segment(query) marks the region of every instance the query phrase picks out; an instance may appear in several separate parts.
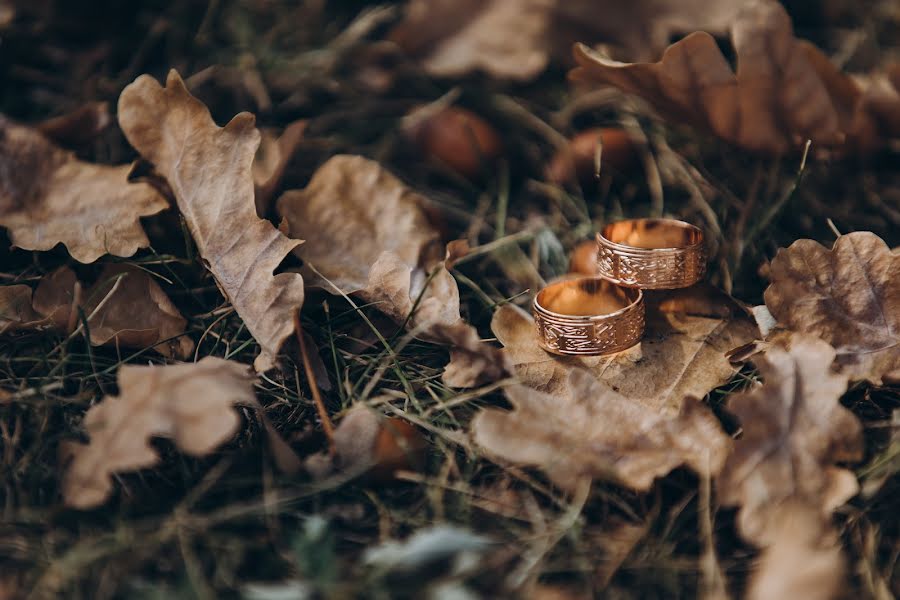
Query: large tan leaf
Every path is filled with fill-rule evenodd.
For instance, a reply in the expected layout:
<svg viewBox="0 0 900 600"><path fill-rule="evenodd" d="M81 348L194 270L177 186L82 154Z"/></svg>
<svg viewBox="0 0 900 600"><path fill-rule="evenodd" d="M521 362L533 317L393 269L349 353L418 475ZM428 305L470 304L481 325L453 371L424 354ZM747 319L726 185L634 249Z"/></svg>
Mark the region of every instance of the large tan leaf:
<svg viewBox="0 0 900 600"><path fill-rule="evenodd" d="M731 442L710 410L695 398L686 398L678 415L664 414L619 393L586 370L571 369L564 391L550 395L522 385L505 388L506 396L514 407L514 411L486 410L477 415L471 426L475 442L492 455L515 463L540 467L559 486L572 490L584 476L611 479L637 490L649 490L655 479L684 464L707 477L719 472L729 451Z"/></svg>
<svg viewBox="0 0 900 600"><path fill-rule="evenodd" d="M150 76L141 76L123 90L119 100L118 114L121 127L127 138L143 157L153 163L160 174L168 181L200 253L224 294L234 307L262 350L254 364L258 372L274 368L280 347L293 332L293 315L303 303L303 281L301 275L292 273L272 274L286 255L301 242L287 238L267 221L260 219L256 213L251 167L260 137L250 113L239 113L223 128L217 127L206 107L189 93L177 72L171 70L164 89Z"/></svg>
<svg viewBox="0 0 900 600"><path fill-rule="evenodd" d="M149 241L140 224L140 218L158 213L169 206L164 198L146 183L127 183L130 167L126 165L116 167L87 163L76 159L74 155L56 146L38 132L14 123L0 115L0 224L8 229L13 245L28 250L49 250L59 243L64 244L73 258L88 264L106 253L126 257L132 255L140 248L149 246Z"/></svg>
<svg viewBox="0 0 900 600"><path fill-rule="evenodd" d="M530 315L511 305L505 305L495 313L492 328L521 381L526 385L554 396L568 395L569 373L576 369L585 369L624 396L659 414L679 414L687 396L702 398L711 390L727 382L736 370L725 357L725 352L754 340L759 333L749 317L726 299L705 288L698 288L659 294L648 294L647 326L642 342L634 348L614 355L593 357L562 357L546 353L538 345L534 322Z"/></svg>
<svg viewBox="0 0 900 600"><path fill-rule="evenodd" d="M802 502L815 508L823 519L857 492L858 486L853 471L836 467L835 463L857 461L862 458L863 444L861 425L853 414L838 402L848 385L848 377L831 369L836 351L825 342L810 336L797 335L792 338L789 350L774 344L755 360L764 383L749 391L730 396L727 407L739 418L743 431L718 481L721 503L741 507L738 519L739 530L745 539L758 545L768 545L777 534L773 518L779 507L789 502Z"/></svg>
<svg viewBox="0 0 900 600"><path fill-rule="evenodd" d="M669 47L657 63L621 63L607 59L583 45L576 46L575 57L580 66L570 74L574 80L613 85L647 100L667 119L708 129L725 140L752 151L771 153L782 153L808 139L820 145L835 145L847 142L849 148L869 150L881 144L885 136L900 135L900 118L896 117L900 97L887 78L878 77L864 83L842 74L812 44L794 38L790 19L783 7L773 0L750 0L735 17L731 26L731 39L737 55L737 69L735 73L709 33L696 32Z"/></svg>
<svg viewBox="0 0 900 600"><path fill-rule="evenodd" d="M89 444L75 444L71 450L72 461L63 478L63 495L67 505L82 509L92 508L104 502L112 488L111 475L148 467L158 464L159 456L149 443L151 437L168 437L184 452L196 456L209 454L235 434L240 421L234 405L256 403L253 388L254 377L246 365L213 357L206 357L197 363L160 366L123 366L118 373L119 395L106 397L87 412L83 424L90 438Z"/></svg>
<svg viewBox="0 0 900 600"><path fill-rule="evenodd" d="M722 32L740 2L728 0L712 3L695 0L638 0L627 3L604 0L415 0L408 5L404 19L389 36L409 53L419 59L427 72L438 77L455 77L481 70L495 77L522 80L534 78L544 69L552 58L564 56L575 41L608 42L625 48L631 56L651 56L666 45L672 33L704 29Z"/></svg>
<svg viewBox="0 0 900 600"><path fill-rule="evenodd" d="M319 287L331 293L356 294L399 323L405 323L426 339L455 346L452 352L480 362L493 378L501 376L505 364L494 349L481 343L477 332L460 317L459 288L444 263L445 258L439 234L429 221L425 212L426 200L374 161L358 156L337 155L319 167L306 189L286 191L277 202L277 209L291 237L306 240L293 252L304 261L303 274L309 285ZM473 386L477 381L465 373L457 360L457 367L444 376L450 385Z"/></svg>
<svg viewBox="0 0 900 600"><path fill-rule="evenodd" d="M840 236L830 250L812 240L797 240L789 248L780 250L770 264L771 284L765 292L766 305L780 326L792 331L809 333L826 341L837 349L839 362L853 377L880 383L883 377L900 377L900 255L894 254L878 236L869 232L858 232Z"/></svg>

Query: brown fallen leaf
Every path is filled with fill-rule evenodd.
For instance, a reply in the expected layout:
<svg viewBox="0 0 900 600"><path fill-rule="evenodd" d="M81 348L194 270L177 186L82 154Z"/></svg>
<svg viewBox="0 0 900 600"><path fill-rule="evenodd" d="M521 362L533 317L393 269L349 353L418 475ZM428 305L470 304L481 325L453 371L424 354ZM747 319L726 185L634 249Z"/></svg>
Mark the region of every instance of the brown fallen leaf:
<svg viewBox="0 0 900 600"><path fill-rule="evenodd" d="M87 320L92 345L118 345L134 348L151 347L162 355L184 359L190 355L194 347L193 341L184 334L187 322L152 276L142 269L119 263L107 265L94 284L81 293L82 302L80 308ZM64 329L72 309L76 276L66 267L44 278L35 291L34 308Z"/></svg>
<svg viewBox="0 0 900 600"><path fill-rule="evenodd" d="M272 132L267 130L261 131L261 142L256 154L252 168L255 191L255 200L257 213L262 219L269 213L273 196L281 182L288 164L302 141L307 124L306 120L299 120L290 124L277 136Z"/></svg>
<svg viewBox="0 0 900 600"><path fill-rule="evenodd" d="M82 323L79 317L79 310L86 320L92 345L112 345L133 348L152 348L165 356L187 358L194 348L193 342L185 333L186 321L162 289L146 271L123 264L109 264L102 271L95 284L85 287L78 281L74 272L65 266L42 278L32 298L29 286L14 286L0 287L0 332L46 328L68 333Z"/></svg>
<svg viewBox="0 0 900 600"><path fill-rule="evenodd" d="M829 600L839 597L845 585L846 566L838 537L828 522L822 519L821 515L804 504L790 503L780 509L771 524L773 535L772 543L762 552L751 579L747 595L748 600L768 600L776 598L802 598L806 600Z"/></svg>
<svg viewBox="0 0 900 600"><path fill-rule="evenodd" d="M885 137L900 136L900 117L896 117L900 99L896 89L886 77L874 76L865 81L844 75L813 45L794 37L790 18L781 4L772 0L747 1L731 23L731 39L737 55L737 73L733 70L710 34L698 31L669 46L658 63L621 63L606 58L583 45L576 46L575 57L580 66L569 75L576 81L613 85L648 101L668 120L708 129L726 141L755 152L780 154L810 139L817 145L834 146L847 143L847 148L868 151L880 146Z"/></svg>
<svg viewBox="0 0 900 600"><path fill-rule="evenodd" d="M105 501L112 489L111 476L115 473L138 470L158 464L160 458L149 442L151 437L169 437L181 451L194 456L203 456L212 452L236 433L240 419L233 406L256 403L253 388L254 377L246 365L214 357L206 357L197 363L159 366L122 366L118 373L119 395L106 397L87 411L83 424L91 440L86 444L74 444L68 449L73 459L63 477L62 492L67 506L83 509L97 507Z"/></svg>
<svg viewBox="0 0 900 600"><path fill-rule="evenodd" d="M833 510L844 503L859 490L854 472L834 465L861 460L863 451L862 427L856 417L839 403L839 399L847 389L848 377L832 369L836 351L826 343L813 337L798 334L792 338L789 350L774 344L754 360L764 383L750 390L729 397L727 408L740 419L743 431L718 480L720 500L725 505L741 507L737 527L744 538L757 545L766 546L773 542L779 531L773 524L778 508L787 503L800 502L814 507L820 518L827 520Z"/></svg>
<svg viewBox="0 0 900 600"><path fill-rule="evenodd" d="M28 285L19 285L0 286L0 333L31 329L45 323L45 319L32 308L32 290Z"/></svg>
<svg viewBox="0 0 900 600"><path fill-rule="evenodd" d="M507 398L514 407L514 411L486 410L476 416L471 427L475 442L491 455L514 463L540 467L558 485L571 491L582 477L611 479L639 491L649 490L655 479L684 464L707 477L718 473L725 461L731 442L712 412L696 398L684 398L678 415L660 413L656 408L628 398L583 369L571 369L563 393L547 394L522 385L504 388Z"/></svg>
<svg viewBox="0 0 900 600"><path fill-rule="evenodd" d="M123 90L119 100L118 115L121 128L130 142L168 182L202 257L223 292L262 349L253 366L260 372L274 368L280 347L293 332L293 314L302 306L304 295L303 278L297 273L272 274L286 255L302 241L289 239L256 214L251 167L260 137L250 113L239 113L223 128L217 127L206 107L189 93L177 72L171 70L164 89L151 76L141 76Z"/></svg>
<svg viewBox="0 0 900 600"><path fill-rule="evenodd" d="M7 227L13 245L26 250L49 250L59 243L64 244L73 258L88 264L105 254L127 257L132 255L140 248L149 246L149 241L140 223L140 218L158 213L169 206L164 198L148 185L143 183L131 184L126 180L131 166L125 165L115 167L88 163L79 160L71 153L61 149L35 130L16 124L0 115L0 225Z"/></svg>
<svg viewBox="0 0 900 600"><path fill-rule="evenodd" d="M290 236L306 241L293 252L305 262L302 271L307 284L333 293L356 294L399 323L405 324L425 339L451 345L457 359L452 370L444 376L448 384L464 387L475 385L473 361L478 362L494 376L500 377L505 364L494 349L481 343L477 331L461 318L457 284L444 263L446 257L437 231L427 219L425 199L375 162L360 156L337 155L318 168L307 188L285 192L277 202L277 210Z"/></svg>
<svg viewBox="0 0 900 600"><path fill-rule="evenodd" d="M428 73L440 77L457 77L476 71L483 71L495 77L522 80L532 79L545 69L552 58L565 57L573 43L580 40L618 44L632 55L651 56L666 44L673 33L700 29L723 31L740 3L733 0L711 3L694 0L638 0L628 3L593 0L415 0L408 5L403 21L388 36L411 55L418 58Z"/></svg>
<svg viewBox="0 0 900 600"><path fill-rule="evenodd" d="M758 331L750 318L723 293L704 287L660 293L647 293L646 329L642 342L629 350L609 356L585 357L562 357L549 354L539 348L533 319L529 314L512 305L505 305L495 312L492 328L519 378L525 385L555 396L568 394L569 373L576 369L585 369L628 399L639 403L658 414L679 414L687 396L702 398L711 390L727 382L736 370L724 354L728 351L756 339Z"/></svg>
<svg viewBox="0 0 900 600"><path fill-rule="evenodd" d="M770 284L765 293L765 304L780 326L789 330L812 334L824 340L836 348L839 364L855 379L865 379L880 384L884 378L900 378L900 255L893 253L879 237L870 232L856 232L838 237L831 250L812 240L797 240L789 248L780 250L770 264Z"/></svg>

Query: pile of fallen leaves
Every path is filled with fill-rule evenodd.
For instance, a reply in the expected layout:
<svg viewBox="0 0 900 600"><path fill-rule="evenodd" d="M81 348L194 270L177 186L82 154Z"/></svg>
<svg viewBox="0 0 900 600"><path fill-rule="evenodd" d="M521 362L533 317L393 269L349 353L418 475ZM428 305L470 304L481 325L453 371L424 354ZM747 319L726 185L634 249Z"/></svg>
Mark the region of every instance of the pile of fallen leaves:
<svg viewBox="0 0 900 600"><path fill-rule="evenodd" d="M112 70L111 42L79 44L68 53L42 44L50 68L81 64L85 82L51 77L21 49L29 42L66 39L70 16L55 4L0 3L0 31L11 39L0 73L19 86L0 115L0 261L0 446L4 518L0 527L0 598L155 594L206 597L485 597L578 598L609 594L767 598L889 597L900 589L895 566L900 530L889 500L899 457L894 411L900 407L900 253L900 182L896 168L900 131L900 71L883 60L861 76L847 74L819 47L795 36L789 12L776 1L722 2L503 0L476 2L414 1L352 14L312 3L292 10L263 2L183 3L157 19L127 65L93 79L92 64ZM528 303L535 292L553 278L591 270L592 233L618 217L666 215L695 222L710 238L712 280L684 290L647 293L647 331L640 345L609 357L561 357L541 351ZM20 109L29 84L36 102L73 95L53 119ZM840 196L830 177L841 169L862 187L868 203ZM157 56L161 39L205 58ZM191 43L177 24L177 11L200 28ZM827 246L795 234L835 231ZM285 31L286 18L309 21L309 31ZM655 569L661 583L637 581Z"/></svg>

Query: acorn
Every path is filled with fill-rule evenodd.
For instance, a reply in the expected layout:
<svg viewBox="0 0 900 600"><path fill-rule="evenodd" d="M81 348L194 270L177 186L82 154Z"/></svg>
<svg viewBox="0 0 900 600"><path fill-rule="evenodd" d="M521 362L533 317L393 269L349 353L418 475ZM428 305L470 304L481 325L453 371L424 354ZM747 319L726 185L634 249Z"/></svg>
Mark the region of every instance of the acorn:
<svg viewBox="0 0 900 600"><path fill-rule="evenodd" d="M615 127L586 129L570 138L568 146L556 153L546 170L546 176L550 182L560 184L574 181L576 177L579 182L586 183L595 179L595 157L599 143L601 147L601 172L611 171L620 173L627 172L638 163L638 155L634 142L624 129Z"/></svg>
<svg viewBox="0 0 900 600"><path fill-rule="evenodd" d="M597 276L597 263L598 245L595 240L586 240L578 244L572 252L570 259L569 272L592 276Z"/></svg>
<svg viewBox="0 0 900 600"><path fill-rule="evenodd" d="M502 141L496 129L480 116L466 109L454 106L438 109L436 113L432 104L409 114L405 133L424 154L469 179L474 179L484 172L502 153Z"/></svg>
<svg viewBox="0 0 900 600"><path fill-rule="evenodd" d="M408 421L395 417L382 420L375 440L373 453L375 462L369 475L374 479L383 480L392 478L395 472L399 470L420 468L423 460L423 452L426 445L425 440L416 428Z"/></svg>

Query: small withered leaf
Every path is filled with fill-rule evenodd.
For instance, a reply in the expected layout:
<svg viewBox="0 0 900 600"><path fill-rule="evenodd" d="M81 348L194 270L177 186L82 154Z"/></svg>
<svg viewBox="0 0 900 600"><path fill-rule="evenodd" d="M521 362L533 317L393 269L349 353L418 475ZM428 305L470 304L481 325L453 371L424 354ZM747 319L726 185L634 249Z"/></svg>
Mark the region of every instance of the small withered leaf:
<svg viewBox="0 0 900 600"><path fill-rule="evenodd" d="M184 359L189 356L194 347L192 339L184 335L187 322L155 280L144 270L120 263L107 264L93 285L82 285L69 267L62 267L42 278L32 297L30 286L0 286L0 332L39 329L50 329L66 333L86 320L92 345L107 345L135 348L151 347L162 355Z"/></svg>
<svg viewBox="0 0 900 600"><path fill-rule="evenodd" d="M149 443L151 437L168 437L181 450L193 456L206 456L235 434L240 421L234 406L243 404L252 405L256 402L253 390L254 377L246 365L214 357L206 357L197 363L159 366L123 366L118 373L119 395L106 397L88 410L83 424L90 438L89 444L72 444L69 449L72 459L62 481L63 496L67 505L81 509L93 508L103 503L112 491L112 474L149 467L158 463L160 457Z"/></svg>
<svg viewBox="0 0 900 600"><path fill-rule="evenodd" d="M731 23L731 38L737 57L737 72L733 71L711 35L699 30L670 46L657 63L623 63L610 60L581 44L575 47L575 57L580 66L570 74L572 80L612 85L647 100L668 120L707 129L726 141L754 152L779 154L796 147L808 139L818 146L843 146L847 150L870 151L883 143L885 137L900 135L898 119L882 119L900 107L900 96L884 77L873 77L866 81L852 79L835 68L822 53L809 43L795 38L790 18L781 4L772 0L754 0L746 3Z"/></svg>
<svg viewBox="0 0 900 600"><path fill-rule="evenodd" d="M302 241L288 239L270 223L257 217L251 168L260 137L250 113L239 113L223 128L217 127L205 105L189 93L178 73L171 70L164 89L151 76L141 76L123 90L119 100L118 115L121 128L130 142L168 182L200 253L221 289L262 349L253 366L260 372L274 368L280 347L293 334L293 315L302 305L304 297L303 278L297 273L272 274L286 255Z"/></svg>
<svg viewBox="0 0 900 600"><path fill-rule="evenodd" d="M18 284L16 285L0 286L0 334L7 332L32 329L45 322L44 318L32 308L32 289L26 285Z"/></svg>
<svg viewBox="0 0 900 600"><path fill-rule="evenodd" d="M791 331L810 333L826 341L837 350L839 364L855 379L866 379L877 384L900 374L900 255L892 253L884 241L871 232L856 232L840 236L830 250L813 240L802 239L779 251L770 266L770 284L765 293L765 304L780 326Z"/></svg>
<svg viewBox="0 0 900 600"><path fill-rule="evenodd" d="M740 419L743 431L718 480L721 501L724 505L739 506L738 527L743 537L756 545L767 546L778 533L773 527L774 511L787 502L802 502L813 506L823 519L857 492L858 486L854 473L835 464L861 460L863 451L862 427L855 416L840 404L839 399L847 389L848 377L832 369L836 350L818 338L798 334L792 337L789 349L774 343L754 359L764 383L750 390L729 397L727 408Z"/></svg>
<svg viewBox="0 0 900 600"><path fill-rule="evenodd" d="M166 200L149 185L142 183L129 183L127 179L130 166L105 166L80 161L71 153L61 149L35 130L19 125L0 115L0 226L7 227L13 245L26 250L49 250L59 243L65 245L72 257L83 263L90 263L105 254L127 257L150 244L139 218L157 214L168 207Z"/></svg>

